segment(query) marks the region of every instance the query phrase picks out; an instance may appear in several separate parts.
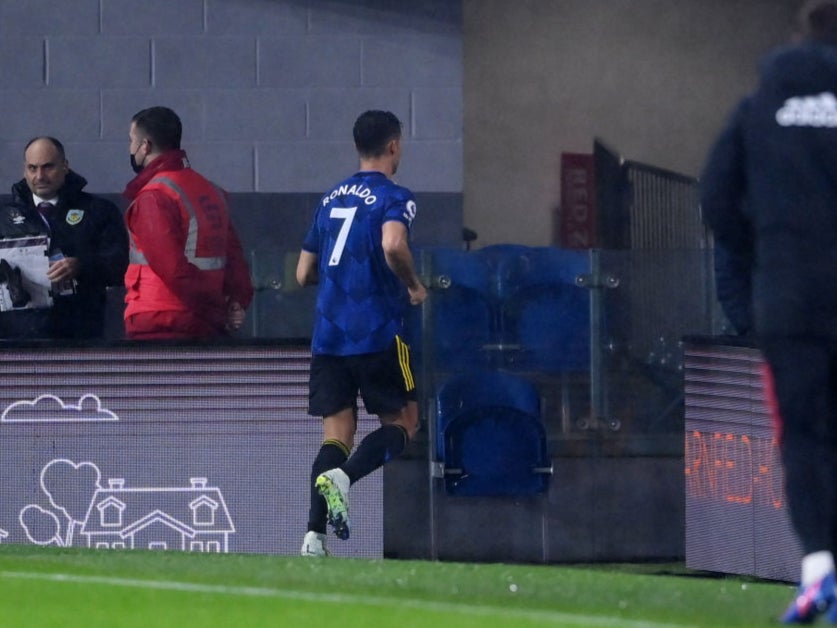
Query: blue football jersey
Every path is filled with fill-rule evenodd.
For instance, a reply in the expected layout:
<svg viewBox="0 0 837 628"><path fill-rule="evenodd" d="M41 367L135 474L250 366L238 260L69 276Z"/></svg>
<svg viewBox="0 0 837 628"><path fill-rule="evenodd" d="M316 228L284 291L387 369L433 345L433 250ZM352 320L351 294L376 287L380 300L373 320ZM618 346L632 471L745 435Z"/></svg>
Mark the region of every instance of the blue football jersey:
<svg viewBox="0 0 837 628"><path fill-rule="evenodd" d="M399 221L409 229L416 213L415 198L409 190L396 184L379 172L359 172L337 185L322 197L316 209L313 223L303 243L303 249L318 256L319 282L312 350L314 354L353 355L383 351L392 343L396 335L403 336L404 314L409 303L406 288L387 265L382 247L382 224L388 221Z"/></svg>

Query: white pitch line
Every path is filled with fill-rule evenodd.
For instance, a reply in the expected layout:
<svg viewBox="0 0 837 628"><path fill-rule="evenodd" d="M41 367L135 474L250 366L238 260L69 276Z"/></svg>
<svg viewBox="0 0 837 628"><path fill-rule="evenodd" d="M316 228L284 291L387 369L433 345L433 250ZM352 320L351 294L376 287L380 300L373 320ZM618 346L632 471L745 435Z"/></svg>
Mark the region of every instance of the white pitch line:
<svg viewBox="0 0 837 628"><path fill-rule="evenodd" d="M0 578L37 580L76 584L86 584L195 593L203 593L251 597L269 597L319 603L345 604L349 603L367 606L404 607L427 611L454 613L495 618L499 617L538 620L565 626L588 626L642 628L685 628L684 624L659 623L612 617L532 609L510 608L441 602L417 599L332 593L321 593L258 587L216 585L162 580L146 580L140 579L15 571L0 571Z"/></svg>

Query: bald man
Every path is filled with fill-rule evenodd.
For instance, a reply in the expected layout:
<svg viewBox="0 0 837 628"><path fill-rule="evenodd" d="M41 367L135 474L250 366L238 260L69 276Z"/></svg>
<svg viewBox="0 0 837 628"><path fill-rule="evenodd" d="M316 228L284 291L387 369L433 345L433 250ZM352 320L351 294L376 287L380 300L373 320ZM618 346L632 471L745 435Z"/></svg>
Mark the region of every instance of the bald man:
<svg viewBox="0 0 837 628"><path fill-rule="evenodd" d="M103 337L104 331L106 287L121 285L128 262L128 238L121 211L111 202L83 191L87 183L86 179L70 169L63 145L56 138L44 136L32 139L24 149L24 177L12 186L12 200L0 209L0 239L21 238L44 236L48 238L49 267L46 278L53 286L51 307L34 308L25 302L25 296L11 294L14 308L0 313L0 338L22 338L82 339ZM0 262L3 278L12 287L16 282L12 272L19 272L14 267Z"/></svg>

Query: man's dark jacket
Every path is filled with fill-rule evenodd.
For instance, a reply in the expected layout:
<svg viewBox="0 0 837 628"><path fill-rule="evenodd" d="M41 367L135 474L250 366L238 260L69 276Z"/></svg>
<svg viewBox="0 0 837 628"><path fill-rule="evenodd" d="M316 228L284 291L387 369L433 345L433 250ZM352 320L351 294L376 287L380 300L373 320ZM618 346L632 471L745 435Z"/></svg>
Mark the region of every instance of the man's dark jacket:
<svg viewBox="0 0 837 628"><path fill-rule="evenodd" d="M713 230L716 240L734 260L750 260L745 264L727 264L723 271L739 275L725 279L746 286L751 275L754 330L761 338L801 336L837 339L837 47L813 41L778 49L764 62L759 87L738 106L710 154L701 179L701 204L705 223Z"/></svg>
<svg viewBox="0 0 837 628"><path fill-rule="evenodd" d="M80 263L80 271L77 280L76 294L68 296L55 296L53 308L33 310L17 310L0 313L0 338L94 338L103 336L107 286L122 286L128 262L128 238L122 214L114 203L82 191L88 181L70 170L58 195L58 203L48 214L49 230L34 205L32 193L23 179L12 186L12 199L0 209L0 238L5 239L50 234L50 253L58 249L67 257L77 257ZM67 220L69 210L82 210L81 220Z"/></svg>

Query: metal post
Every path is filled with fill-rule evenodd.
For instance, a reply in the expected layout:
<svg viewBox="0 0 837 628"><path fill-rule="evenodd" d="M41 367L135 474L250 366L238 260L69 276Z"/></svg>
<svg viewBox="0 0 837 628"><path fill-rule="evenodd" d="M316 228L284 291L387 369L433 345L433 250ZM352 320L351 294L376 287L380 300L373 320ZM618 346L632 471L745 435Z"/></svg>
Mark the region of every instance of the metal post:
<svg viewBox="0 0 837 628"><path fill-rule="evenodd" d="M618 420L608 418L606 393L607 376L604 365L603 325L604 321L604 289L614 289L619 286L619 278L610 274L603 274L601 267L601 251L597 249L590 249L590 272L576 277L576 285L590 289L590 416L588 420L582 420L578 425L583 429L599 429L605 426L612 430L617 430L622 426Z"/></svg>
<svg viewBox="0 0 837 628"><path fill-rule="evenodd" d="M430 296L423 302L421 310L421 324L422 346L421 387L419 398L422 402L420 406L425 411L428 446L427 460L428 464L429 547L431 560L437 560L438 554L436 535L436 475L435 470L437 466L435 449L436 435L435 412L432 378L433 372L432 363L435 359L433 353L432 290ZM433 287L432 274L433 270L432 255L424 249L421 253L421 267L423 271L425 282L429 289Z"/></svg>
<svg viewBox="0 0 837 628"><path fill-rule="evenodd" d="M590 252L592 283L591 281L590 312L590 410L593 427L598 426L600 421L605 417L605 413L603 389L603 365L602 344L603 302L600 261L600 250L593 248Z"/></svg>

